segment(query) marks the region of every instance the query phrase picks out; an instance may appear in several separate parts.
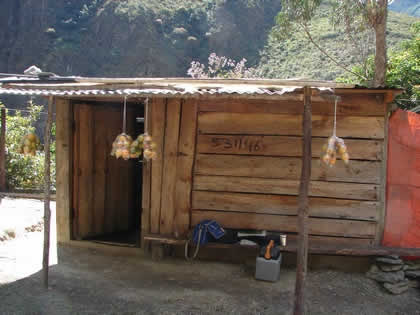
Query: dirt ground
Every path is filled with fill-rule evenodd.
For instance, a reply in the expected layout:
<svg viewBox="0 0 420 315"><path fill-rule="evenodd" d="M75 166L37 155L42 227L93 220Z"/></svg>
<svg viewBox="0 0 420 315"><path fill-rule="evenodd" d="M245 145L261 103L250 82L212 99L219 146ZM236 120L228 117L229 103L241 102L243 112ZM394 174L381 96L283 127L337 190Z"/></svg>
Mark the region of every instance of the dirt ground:
<svg viewBox="0 0 420 315"><path fill-rule="evenodd" d="M191 263L180 259L170 258L158 263L145 256L117 256L86 248L59 247L57 263L56 247L52 246L50 277L50 289L46 291L41 284L42 232L36 231L20 235L11 240L0 242L0 314L289 314L292 306L295 276L294 269L282 269L280 282L270 283L256 281L253 277L254 268L251 263L236 264L198 261ZM414 288L399 296L393 296L385 292L374 281L367 279L362 273L352 273L329 270L309 271L307 285L307 306L308 314L420 314L420 291ZM43 207L41 202L33 201L29 208ZM4 205L4 201L0 207L0 221L3 220Z"/></svg>

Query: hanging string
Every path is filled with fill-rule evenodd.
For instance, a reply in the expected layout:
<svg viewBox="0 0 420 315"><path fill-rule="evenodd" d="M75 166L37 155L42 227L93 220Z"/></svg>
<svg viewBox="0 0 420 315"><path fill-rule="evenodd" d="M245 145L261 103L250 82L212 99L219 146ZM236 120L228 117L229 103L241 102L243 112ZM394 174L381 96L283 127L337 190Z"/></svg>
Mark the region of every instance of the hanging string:
<svg viewBox="0 0 420 315"><path fill-rule="evenodd" d="M126 104L127 96L124 96L124 101L123 116L123 132L125 135L126 131Z"/></svg>
<svg viewBox="0 0 420 315"><path fill-rule="evenodd" d="M334 118L333 133L334 138L336 135L336 125L337 115L336 110L337 112L337 107L338 97L335 97L334 115Z"/></svg>
<svg viewBox="0 0 420 315"><path fill-rule="evenodd" d="M143 113L144 119L144 133L147 134L148 134L148 114L149 98L146 98L145 102L144 111L144 115Z"/></svg>

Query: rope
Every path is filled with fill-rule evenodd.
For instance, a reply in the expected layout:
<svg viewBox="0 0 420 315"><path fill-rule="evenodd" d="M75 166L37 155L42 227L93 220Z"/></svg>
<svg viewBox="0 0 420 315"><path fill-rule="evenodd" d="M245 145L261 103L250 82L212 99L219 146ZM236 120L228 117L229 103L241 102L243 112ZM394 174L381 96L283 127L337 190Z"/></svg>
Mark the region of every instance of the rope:
<svg viewBox="0 0 420 315"><path fill-rule="evenodd" d="M198 241L196 247L196 248L192 257L189 257L188 254L188 247L191 239L187 240L186 244L185 245L185 256L186 260L194 260L196 257L199 251L201 239L201 236L203 229L204 228L200 227L200 233L199 231Z"/></svg>
<svg viewBox="0 0 420 315"><path fill-rule="evenodd" d="M127 96L124 96L124 101L123 116L123 132L125 135L126 131L126 104Z"/></svg>
<svg viewBox="0 0 420 315"><path fill-rule="evenodd" d="M336 135L336 127L337 113L336 115L337 107L338 97L335 98L334 113L334 119L333 134L334 138Z"/></svg>
<svg viewBox="0 0 420 315"><path fill-rule="evenodd" d="M149 103L148 105L149 99L147 98L146 97L144 109L144 115L143 113L144 119L144 133L147 134L148 134L148 118L149 120L148 113L148 109Z"/></svg>

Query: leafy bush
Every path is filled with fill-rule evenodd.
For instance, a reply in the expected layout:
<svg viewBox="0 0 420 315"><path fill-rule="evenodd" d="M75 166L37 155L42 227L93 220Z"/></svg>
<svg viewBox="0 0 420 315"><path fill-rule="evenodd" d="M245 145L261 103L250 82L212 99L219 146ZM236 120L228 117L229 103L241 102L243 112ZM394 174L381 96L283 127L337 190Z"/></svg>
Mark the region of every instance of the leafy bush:
<svg viewBox="0 0 420 315"><path fill-rule="evenodd" d="M7 150L6 157L6 178L9 189L31 189L38 190L43 189L44 177L44 152L37 152L35 156L28 156L18 153L20 144L23 137L28 133L35 132L34 124L41 116L42 106L29 103L27 116L20 111L16 111L14 115L7 113L6 126L6 146ZM55 189L55 140L51 146L51 177L52 189ZM54 125L52 138L55 139L55 127Z"/></svg>

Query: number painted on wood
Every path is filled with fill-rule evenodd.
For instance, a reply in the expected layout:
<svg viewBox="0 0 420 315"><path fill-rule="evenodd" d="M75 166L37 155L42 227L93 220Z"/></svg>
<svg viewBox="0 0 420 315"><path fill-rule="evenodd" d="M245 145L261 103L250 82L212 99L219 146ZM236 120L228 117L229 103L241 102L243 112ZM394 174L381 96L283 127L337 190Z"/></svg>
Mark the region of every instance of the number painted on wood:
<svg viewBox="0 0 420 315"><path fill-rule="evenodd" d="M239 151L257 152L263 150L264 147L262 138L260 138L241 136L243 137L214 137L211 139L212 147L217 148L222 148L226 150Z"/></svg>

